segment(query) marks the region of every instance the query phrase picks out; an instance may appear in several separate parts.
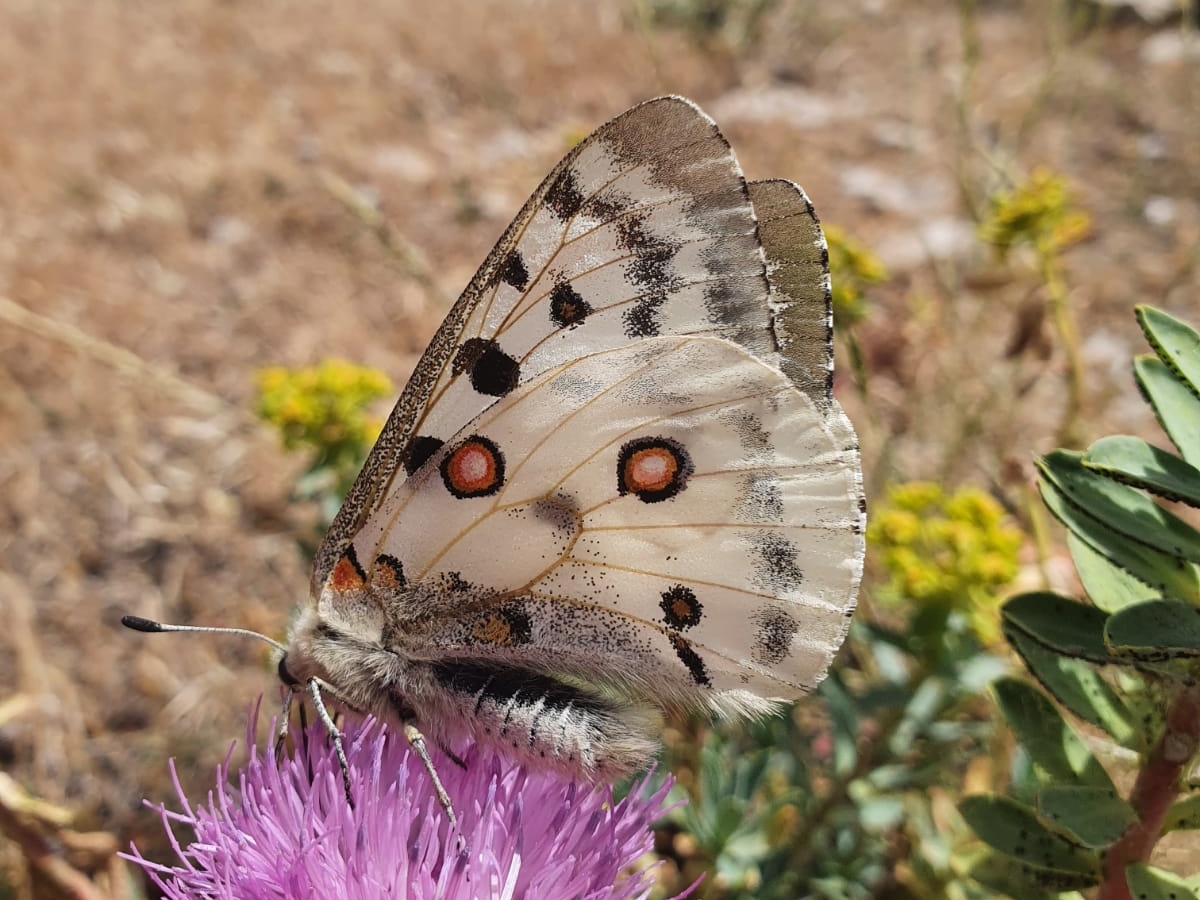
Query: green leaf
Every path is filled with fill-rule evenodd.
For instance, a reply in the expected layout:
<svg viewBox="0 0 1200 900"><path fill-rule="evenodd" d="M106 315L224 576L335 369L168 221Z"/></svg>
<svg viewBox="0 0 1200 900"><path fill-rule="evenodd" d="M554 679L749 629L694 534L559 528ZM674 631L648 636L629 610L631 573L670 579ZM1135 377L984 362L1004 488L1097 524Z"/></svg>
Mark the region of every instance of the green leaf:
<svg viewBox="0 0 1200 900"><path fill-rule="evenodd" d="M1073 842L1090 849L1103 849L1117 842L1138 822L1137 814L1114 790L1066 785L1050 785L1039 792L1037 803L1039 816L1056 830L1063 832Z"/></svg>
<svg viewBox="0 0 1200 900"><path fill-rule="evenodd" d="M1105 639L1113 653L1140 661L1151 662L1200 656L1200 609L1190 603L1172 599L1160 599L1127 607L1111 616L1105 628Z"/></svg>
<svg viewBox="0 0 1200 900"><path fill-rule="evenodd" d="M1195 567L1189 564L1181 564L1176 556L1158 551L1112 529L1076 506L1053 481L1048 479L1039 479L1039 489L1049 510L1072 532L1108 561L1154 589L1157 593L1186 598L1200 597L1200 584ZM1096 481L1103 480L1098 476L1091 476Z"/></svg>
<svg viewBox="0 0 1200 900"><path fill-rule="evenodd" d="M1097 608L1051 592L1029 592L1012 597L1000 608L1004 627L1019 630L1047 648L1068 656L1104 663L1109 661L1110 654L1104 642L1104 627L1109 615Z"/></svg>
<svg viewBox="0 0 1200 900"><path fill-rule="evenodd" d="M1134 363L1135 378L1143 394L1151 405L1161 425L1186 461L1200 466L1200 400L1186 385L1179 381L1167 366L1155 356L1146 355L1135 358Z"/></svg>
<svg viewBox="0 0 1200 900"><path fill-rule="evenodd" d="M1146 490L1154 494L1200 508L1200 470L1175 455L1159 449L1136 437L1125 435L1114 435L1102 438L1091 445L1083 456L1083 463L1086 468L1128 485Z"/></svg>
<svg viewBox="0 0 1200 900"><path fill-rule="evenodd" d="M1067 544L1078 575L1086 593L1096 607L1110 613L1130 604L1160 597L1161 592L1133 576L1127 571L1115 565L1072 532L1067 531Z"/></svg>
<svg viewBox="0 0 1200 900"><path fill-rule="evenodd" d="M1134 718L1120 698L1105 679L1088 663L1047 649L1027 635L1014 629L1006 629L1006 636L1020 655L1031 673L1058 702L1074 715L1104 730L1117 742L1132 749L1140 750L1142 733L1135 725Z"/></svg>
<svg viewBox="0 0 1200 900"><path fill-rule="evenodd" d="M988 850L980 854L968 868L968 875L991 890L1021 900L1056 900L1062 892L1087 888L1097 884L1097 879L1095 875L1049 871L1024 865L1010 856Z"/></svg>
<svg viewBox="0 0 1200 900"><path fill-rule="evenodd" d="M1019 741L1035 764L1053 780L1067 784L1086 785L1109 790L1115 790L1107 773L1076 733L1063 719L1049 698L1030 684L1014 678L1003 678L994 683L993 690L1000 708Z"/></svg>
<svg viewBox="0 0 1200 900"><path fill-rule="evenodd" d="M1186 881L1166 871L1140 863L1135 863L1126 867L1126 880L1132 895L1139 900L1187 900L1200 897L1196 890L1189 886Z"/></svg>
<svg viewBox="0 0 1200 900"><path fill-rule="evenodd" d="M1200 397L1200 334L1180 320L1159 309L1145 305L1138 305L1135 310L1139 324L1155 352L1162 361L1193 394Z"/></svg>
<svg viewBox="0 0 1200 900"><path fill-rule="evenodd" d="M1142 492L1091 472L1083 466L1081 455L1068 451L1056 450L1041 458L1037 463L1044 478L1051 480L1067 501L1085 513L1131 540L1145 545L1176 559L1200 562L1200 531L1160 506Z"/></svg>
<svg viewBox="0 0 1200 900"><path fill-rule="evenodd" d="M1176 830L1191 830L1200 829L1200 795L1193 795L1172 805L1166 815L1163 827L1165 831Z"/></svg>
<svg viewBox="0 0 1200 900"><path fill-rule="evenodd" d="M1014 859L1025 867L1044 872L1088 877L1088 884L1095 884L1099 877L1100 863L1097 854L1073 844L1063 836L1050 830L1038 819L1034 810L1009 798L996 795L977 795L964 798L959 804L959 811L981 839L992 848Z"/></svg>

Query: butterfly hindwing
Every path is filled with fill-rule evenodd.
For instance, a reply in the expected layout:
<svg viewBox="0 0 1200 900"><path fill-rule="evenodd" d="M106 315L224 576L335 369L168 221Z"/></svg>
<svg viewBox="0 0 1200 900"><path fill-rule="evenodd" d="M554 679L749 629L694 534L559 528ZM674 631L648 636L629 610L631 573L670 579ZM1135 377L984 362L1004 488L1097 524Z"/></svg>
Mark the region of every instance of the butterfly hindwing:
<svg viewBox="0 0 1200 900"><path fill-rule="evenodd" d="M587 355L541 375L498 402L455 436L418 475L397 489L354 543L358 559L401 559L410 582L432 586L407 608L397 607L412 640L455 658L501 659L511 664L623 683L684 705L723 707L721 692L750 690L767 697L796 697L816 684L844 631L858 572L845 561L854 558L859 514L852 448L843 447L807 397L780 374L728 341L680 335ZM472 492L458 475L464 451L497 461L471 468L482 475ZM521 640L495 625L497 612L523 623Z"/></svg>

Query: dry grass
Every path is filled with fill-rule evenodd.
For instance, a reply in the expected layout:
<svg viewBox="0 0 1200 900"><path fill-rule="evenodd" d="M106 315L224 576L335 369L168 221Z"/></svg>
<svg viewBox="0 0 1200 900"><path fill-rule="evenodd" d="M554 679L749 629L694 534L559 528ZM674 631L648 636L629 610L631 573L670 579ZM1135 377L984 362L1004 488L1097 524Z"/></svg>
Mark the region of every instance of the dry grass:
<svg viewBox="0 0 1200 900"><path fill-rule="evenodd" d="M1049 339L1034 281L998 267L971 241L940 249L939 233L965 235L986 191L1040 163L1067 173L1095 222L1093 237L1066 260L1087 375L1084 420L1090 433L1154 430L1127 377L1127 359L1141 348L1130 307L1149 301L1195 319L1200 285L1200 63L1146 61L1163 33L1124 20L1072 34L1062 4L1031 0L989 3L962 19L954 4L891 0L777 2L756 39L730 30L701 38L652 22L649 5L451 0L431 14L425 4L366 0L326 5L226 0L2 0L0 12L0 686L0 764L30 794L70 812L72 832L105 832L155 847L159 825L139 801L166 798L165 758L175 756L192 791L203 790L259 691L274 692L264 653L245 642L140 637L119 629L121 612L281 632L308 579L294 536L313 515L285 502L299 462L283 460L274 437L249 417L254 368L343 356L404 378L445 307L538 179L574 138L637 100L671 91L694 97L720 121L751 176L783 175L803 182L824 216L884 253L893 270L861 332L872 377L868 404L841 388L862 433L872 489L895 477L983 482L1020 507L1032 454L1050 448L1063 410L1062 358ZM44 879L21 883L20 852L0 850L19 896L53 896ZM391 223L392 248L353 209L340 182ZM75 859L82 870L108 866L104 849Z"/></svg>

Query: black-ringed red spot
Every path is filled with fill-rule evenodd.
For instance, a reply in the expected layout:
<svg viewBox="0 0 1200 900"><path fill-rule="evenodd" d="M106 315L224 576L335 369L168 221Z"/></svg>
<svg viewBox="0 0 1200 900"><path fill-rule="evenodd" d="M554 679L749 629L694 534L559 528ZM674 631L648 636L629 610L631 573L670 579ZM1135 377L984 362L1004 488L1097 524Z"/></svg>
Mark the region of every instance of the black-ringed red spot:
<svg viewBox="0 0 1200 900"><path fill-rule="evenodd" d="M443 458L440 468L443 481L448 491L456 498L469 498L486 496L496 493L503 486L504 472L504 458L496 444L489 439L478 435L473 435L459 444Z"/></svg>
<svg viewBox="0 0 1200 900"><path fill-rule="evenodd" d="M660 606L664 614L664 623L669 627L679 630L691 627L700 622L703 608L693 591L684 585L677 584L661 594Z"/></svg>
<svg viewBox="0 0 1200 900"><path fill-rule="evenodd" d="M687 479L693 473L693 466L689 456L681 444L673 439L662 437L647 437L629 441L621 447L617 465L618 491L621 495L632 493L644 502L659 502L673 497L686 486Z"/></svg>
<svg viewBox="0 0 1200 900"><path fill-rule="evenodd" d="M328 580L330 587L336 592L344 592L362 589L366 582L365 574L357 559L354 547L350 544L331 570Z"/></svg>

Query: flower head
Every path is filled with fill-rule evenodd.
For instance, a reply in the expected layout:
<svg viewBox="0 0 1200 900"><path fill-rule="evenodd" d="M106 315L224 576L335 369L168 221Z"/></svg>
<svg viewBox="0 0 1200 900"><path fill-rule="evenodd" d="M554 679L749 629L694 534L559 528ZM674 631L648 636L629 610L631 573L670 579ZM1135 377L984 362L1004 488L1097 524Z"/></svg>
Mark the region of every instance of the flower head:
<svg viewBox="0 0 1200 900"><path fill-rule="evenodd" d="M330 897L364 900L371 898L624 898L646 897L653 882L653 869L630 870L652 847L651 823L662 815L670 778L655 788L647 777L634 785L624 799L615 801L611 789L582 785L557 774L529 769L489 750L474 747L464 756L465 768L434 750L434 763L454 805L461 827L454 833L427 772L402 735L378 721L349 722L343 733L355 805L347 803L338 764L323 726L318 723L299 735L295 753L280 759L251 745L250 761L236 776L237 791L231 790L229 760L218 769L217 785L206 805L192 806L175 780L183 812L161 812L181 862L171 867L147 860L134 848L128 858L142 866L170 900L199 898L253 900ZM186 847L178 842L171 823L189 825L195 837Z"/></svg>

